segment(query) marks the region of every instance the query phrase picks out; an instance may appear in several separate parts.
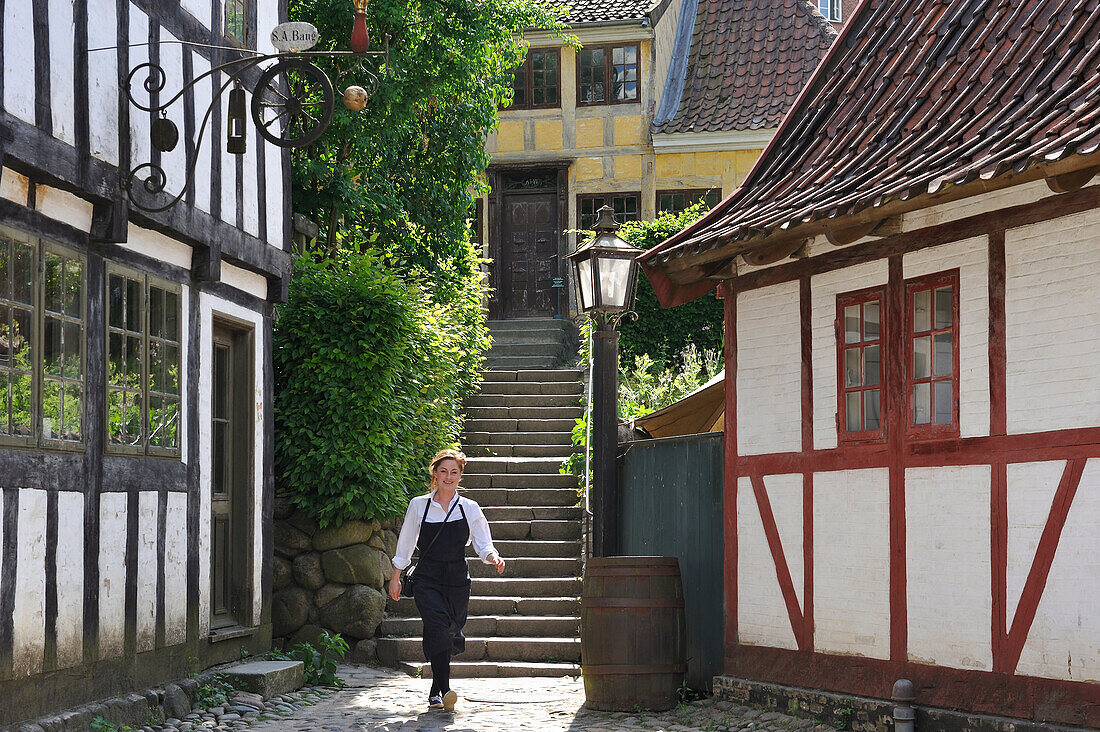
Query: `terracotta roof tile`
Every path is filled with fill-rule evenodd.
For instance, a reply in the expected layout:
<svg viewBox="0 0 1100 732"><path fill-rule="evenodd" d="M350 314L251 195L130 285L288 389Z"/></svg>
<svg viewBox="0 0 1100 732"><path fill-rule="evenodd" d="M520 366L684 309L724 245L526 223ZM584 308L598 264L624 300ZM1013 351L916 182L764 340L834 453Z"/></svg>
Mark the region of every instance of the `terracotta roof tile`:
<svg viewBox="0 0 1100 732"><path fill-rule="evenodd" d="M776 127L836 36L836 32L812 4L804 0L699 0L686 78L677 113L669 120L654 126L654 132L664 133L741 130Z"/></svg>
<svg viewBox="0 0 1100 732"><path fill-rule="evenodd" d="M822 219L850 216L866 209L1026 169L1075 155L1090 155L1100 150L1100 0L869 0L849 22L834 48L742 187L694 225L646 253L642 259L650 270L674 256L690 255L728 242L743 242L742 250L751 246L750 241Z"/></svg>

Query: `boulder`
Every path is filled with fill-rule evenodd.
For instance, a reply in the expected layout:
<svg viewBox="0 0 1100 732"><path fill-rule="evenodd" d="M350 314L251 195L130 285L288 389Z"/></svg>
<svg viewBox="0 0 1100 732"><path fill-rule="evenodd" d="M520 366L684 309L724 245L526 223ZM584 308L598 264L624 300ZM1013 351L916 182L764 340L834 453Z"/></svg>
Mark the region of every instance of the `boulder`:
<svg viewBox="0 0 1100 732"><path fill-rule="evenodd" d="M307 623L292 635L288 644L288 648L293 648L302 643L315 647L319 646L317 640L323 628L317 624Z"/></svg>
<svg viewBox="0 0 1100 732"><path fill-rule="evenodd" d="M331 526L317 531L313 538L313 546L319 551L326 551L356 544L366 543L370 538L373 530L370 522L366 522L354 520L349 520L338 526Z"/></svg>
<svg viewBox="0 0 1100 732"><path fill-rule="evenodd" d="M396 553L398 537L396 532L389 530L382 530L382 537L386 553L392 558Z"/></svg>
<svg viewBox="0 0 1100 732"><path fill-rule="evenodd" d="M355 585L347 590L338 598L321 610L321 622L323 626L350 638L361 639L372 638L382 621L385 605L385 597L381 592L364 585Z"/></svg>
<svg viewBox="0 0 1100 732"><path fill-rule="evenodd" d="M309 601L306 591L296 586L289 586L273 594L272 601L272 635L277 637L287 635L297 630L307 622L309 611Z"/></svg>
<svg viewBox="0 0 1100 732"><path fill-rule="evenodd" d="M321 554L314 552L308 552L297 556L293 562L293 573L294 581L300 586L309 590L317 590L325 584L325 578L321 563Z"/></svg>
<svg viewBox="0 0 1100 732"><path fill-rule="evenodd" d="M276 496L273 503L273 518L276 520L281 520L289 518L294 512L294 505L289 499L280 496Z"/></svg>
<svg viewBox="0 0 1100 732"><path fill-rule="evenodd" d="M274 549L276 553L285 557L291 558L311 548L311 541L308 535L286 522L276 521L273 527L273 537Z"/></svg>
<svg viewBox="0 0 1100 732"><path fill-rule="evenodd" d="M350 584L363 584L378 588L382 586L382 576L380 572L380 564L377 558L377 551L363 544L354 545L328 551L322 555L322 565L325 576L329 581Z"/></svg>
<svg viewBox="0 0 1100 732"><path fill-rule="evenodd" d="M385 550L385 543L380 531L373 534L368 542L368 545L376 549L383 551Z"/></svg>
<svg viewBox="0 0 1100 732"><path fill-rule="evenodd" d="M175 684L169 684L164 691L164 700L163 705L165 716L168 718L184 719L191 711L191 700L179 685Z"/></svg>
<svg viewBox="0 0 1100 732"><path fill-rule="evenodd" d="M382 550L377 553L380 566L380 571L383 578L383 585L378 588L383 590L388 584L393 572L394 568L391 557Z"/></svg>
<svg viewBox="0 0 1100 732"><path fill-rule="evenodd" d="M303 512L298 510L288 518L288 523L294 527L312 537L317 532L319 527L317 521Z"/></svg>
<svg viewBox="0 0 1100 732"><path fill-rule="evenodd" d="M273 559L273 583L272 587L273 591L277 591L285 587L290 584L293 578L292 567L291 563L282 557L276 556Z"/></svg>
<svg viewBox="0 0 1100 732"><path fill-rule="evenodd" d="M347 585L332 583L325 585L316 592L314 596L314 602L318 608L322 608L337 598L347 590Z"/></svg>
<svg viewBox="0 0 1100 732"><path fill-rule="evenodd" d="M350 661L358 663L377 663L377 642L373 637L359 641L352 650Z"/></svg>

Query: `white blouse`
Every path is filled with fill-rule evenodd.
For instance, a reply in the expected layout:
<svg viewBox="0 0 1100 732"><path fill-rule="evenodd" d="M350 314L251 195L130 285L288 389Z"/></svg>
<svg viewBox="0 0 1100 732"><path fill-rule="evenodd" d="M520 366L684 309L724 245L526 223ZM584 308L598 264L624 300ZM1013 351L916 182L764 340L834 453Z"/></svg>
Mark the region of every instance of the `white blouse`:
<svg viewBox="0 0 1100 732"><path fill-rule="evenodd" d="M425 519L429 522L443 522L445 517L450 522L461 520L464 516L456 505L448 518L447 514L456 499L460 501L470 528L470 538L466 545L472 544L475 551L484 563L492 565L494 556L498 554L492 543L489 525L480 506L475 501L461 496L457 492L450 503L445 507L432 500ZM394 567L399 570L404 570L409 565L418 540L422 520L425 516L425 502L435 497L435 490L429 494L414 497L410 501L398 539L396 553L392 561Z"/></svg>

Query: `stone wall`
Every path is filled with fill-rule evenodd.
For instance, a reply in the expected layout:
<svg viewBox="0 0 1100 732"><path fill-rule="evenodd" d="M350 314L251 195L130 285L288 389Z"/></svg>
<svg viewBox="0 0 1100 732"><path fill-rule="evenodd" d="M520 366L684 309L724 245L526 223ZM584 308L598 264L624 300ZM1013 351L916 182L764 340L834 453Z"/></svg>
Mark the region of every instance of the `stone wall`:
<svg viewBox="0 0 1100 732"><path fill-rule="evenodd" d="M396 550L397 530L394 520L348 521L337 527L320 528L313 519L277 500L274 528L273 592L272 617L274 642L289 648L300 642L313 642L322 629L340 633L365 661L371 657L372 639L383 618L386 601L385 588L392 571L392 557Z"/></svg>

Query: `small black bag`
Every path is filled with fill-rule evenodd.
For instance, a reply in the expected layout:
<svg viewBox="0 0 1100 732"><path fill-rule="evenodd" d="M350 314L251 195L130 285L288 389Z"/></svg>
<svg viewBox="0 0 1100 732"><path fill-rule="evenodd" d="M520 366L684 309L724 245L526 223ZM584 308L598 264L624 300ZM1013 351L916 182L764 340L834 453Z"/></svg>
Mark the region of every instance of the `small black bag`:
<svg viewBox="0 0 1100 732"><path fill-rule="evenodd" d="M411 598L415 597L416 576L415 571L415 566L410 564L406 569L402 571L400 578L401 586L401 596ZM430 497L426 504L424 513L421 523L421 529L426 520L431 501ZM437 532L436 536L432 540L421 555L421 559L428 552L441 532ZM448 511L444 519L445 523L459 502L460 498Z"/></svg>

